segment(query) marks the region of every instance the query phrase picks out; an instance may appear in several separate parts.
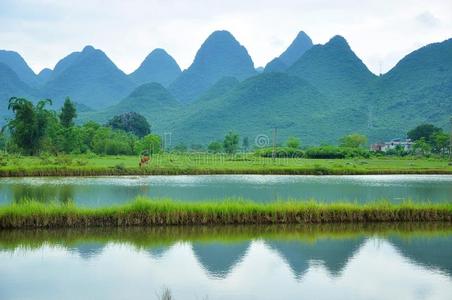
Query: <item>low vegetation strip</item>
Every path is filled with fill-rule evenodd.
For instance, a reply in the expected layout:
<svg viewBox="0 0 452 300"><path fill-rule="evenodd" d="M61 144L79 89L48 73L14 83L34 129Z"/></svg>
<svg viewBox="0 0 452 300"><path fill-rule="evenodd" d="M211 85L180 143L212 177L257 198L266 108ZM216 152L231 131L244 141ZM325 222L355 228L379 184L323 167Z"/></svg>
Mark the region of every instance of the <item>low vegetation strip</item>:
<svg viewBox="0 0 452 300"><path fill-rule="evenodd" d="M133 202L119 206L100 208L83 208L70 204L43 204L32 200L0 207L0 228L41 228L64 227L140 226L173 225L273 224L337 223L394 222L422 222L433 221L452 222L452 202L442 203L416 203L408 201L398 204L393 204L387 201L381 201L363 204L342 202L338 203L322 203L314 201L301 201L278 202L265 204L253 202L234 200L227 200L220 202L177 202L169 200L154 200L143 198L137 198Z"/></svg>

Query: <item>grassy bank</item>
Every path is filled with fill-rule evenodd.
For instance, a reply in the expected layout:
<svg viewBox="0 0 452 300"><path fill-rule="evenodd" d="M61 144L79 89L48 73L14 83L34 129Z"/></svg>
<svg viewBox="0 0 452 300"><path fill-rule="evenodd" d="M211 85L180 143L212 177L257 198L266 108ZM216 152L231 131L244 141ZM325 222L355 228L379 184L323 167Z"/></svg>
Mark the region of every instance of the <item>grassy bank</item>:
<svg viewBox="0 0 452 300"><path fill-rule="evenodd" d="M12 156L2 159L0 166L0 177L35 176L80 176L113 175L176 175L199 174L266 174L321 175L384 174L452 174L452 167L447 160L418 158L390 158L386 157L365 159L315 159L293 158L279 158L275 159L259 157L250 154L230 155L196 154L160 154L152 157L151 163L142 169L138 167L139 160L137 156L106 156L102 157L93 155L72 155L60 157L24 157Z"/></svg>
<svg viewBox="0 0 452 300"><path fill-rule="evenodd" d="M398 222L422 222L433 221L452 222L452 202L435 204L431 203L415 203L407 201L400 204L394 204L384 201L363 204L351 203L321 203L313 201L303 202L294 201L290 202L279 202L266 204L242 201L205 202L199 203L175 202L168 200L153 201L145 198L137 198L136 200L125 205L101 208L81 208L71 204L44 204L34 201L26 201L16 204L0 207L0 228L41 228L64 227L140 226L175 225L276 224L335 223Z"/></svg>

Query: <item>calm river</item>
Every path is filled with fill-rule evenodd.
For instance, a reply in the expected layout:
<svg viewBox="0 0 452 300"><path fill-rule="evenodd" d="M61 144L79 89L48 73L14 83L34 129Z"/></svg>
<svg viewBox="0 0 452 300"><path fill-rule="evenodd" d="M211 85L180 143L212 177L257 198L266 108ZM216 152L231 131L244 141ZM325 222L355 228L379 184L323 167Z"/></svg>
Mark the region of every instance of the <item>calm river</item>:
<svg viewBox="0 0 452 300"><path fill-rule="evenodd" d="M32 198L44 201L57 200L61 201L74 200L77 204L87 206L99 206L115 204L125 202L141 195L156 198L171 198L175 200L191 201L214 200L228 198L242 198L250 200L265 202L278 200L297 199L303 200L312 198L322 201L332 201L345 200L365 202L383 198L395 202L401 201L408 198L417 201L452 201L452 175L384 175L352 176L290 176L268 175L209 175L207 176L138 176L116 177L72 177L4 178L0 179L0 204L5 204L25 198Z"/></svg>
<svg viewBox="0 0 452 300"><path fill-rule="evenodd" d="M422 224L418 226L411 225L392 225L355 228L344 226L313 225L301 227L189 227L143 228L98 230L24 231L0 231L0 299L157 299L164 289L169 289L174 299L405 299L452 299L452 235L446 225Z"/></svg>

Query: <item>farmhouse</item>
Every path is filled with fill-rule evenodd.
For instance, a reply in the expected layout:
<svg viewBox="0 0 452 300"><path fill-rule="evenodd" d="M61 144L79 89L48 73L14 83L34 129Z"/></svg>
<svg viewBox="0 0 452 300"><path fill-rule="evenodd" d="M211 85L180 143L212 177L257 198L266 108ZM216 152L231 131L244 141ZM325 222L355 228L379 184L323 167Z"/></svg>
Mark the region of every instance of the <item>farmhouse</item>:
<svg viewBox="0 0 452 300"><path fill-rule="evenodd" d="M397 147L401 147L404 151L410 151L412 148L414 143L409 139L403 139L405 140L398 138L400 139L394 139L388 142L384 142L380 143L372 144L370 150L373 151L378 152L376 151L386 152L389 150L393 150L397 148Z"/></svg>

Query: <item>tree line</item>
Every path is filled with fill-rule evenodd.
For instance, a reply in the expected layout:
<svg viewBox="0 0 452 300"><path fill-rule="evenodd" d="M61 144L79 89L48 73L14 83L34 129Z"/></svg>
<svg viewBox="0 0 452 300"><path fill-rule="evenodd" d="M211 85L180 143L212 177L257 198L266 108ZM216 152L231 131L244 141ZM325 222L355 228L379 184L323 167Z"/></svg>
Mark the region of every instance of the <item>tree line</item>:
<svg viewBox="0 0 452 300"><path fill-rule="evenodd" d="M151 126L143 116L135 112L128 112L115 116L103 125L93 121L89 121L82 125L76 125L77 112L75 104L70 98L66 98L62 107L58 112L51 109L52 101L48 99L40 100L35 104L24 98L12 97L9 101L8 109L12 112L13 116L2 129L0 137L0 148L11 153L19 153L27 155L37 155L45 153L52 155L93 153L103 155L134 155L146 152L152 154L162 152L162 141L161 137L151 132ZM350 134L340 138L338 146L324 145L313 147L302 147L300 139L293 136L289 137L285 142L274 147L270 145L260 148L250 144L248 137L240 138L239 134L231 131L225 135L222 140L215 140L208 144L206 149L203 145L192 145L190 150L198 152L223 153L233 154L239 151L245 152L254 151L257 155L265 157L300 157L323 158L367 157L371 155L368 146L368 137L357 133ZM433 154L444 156L450 152L451 137L440 128L430 124L421 124L407 133L407 137L413 141L413 148L408 151L400 146L379 154L400 156L411 155L420 155L427 156ZM189 151L185 145L179 144L171 150L177 152L184 152Z"/></svg>
<svg viewBox="0 0 452 300"><path fill-rule="evenodd" d="M152 154L161 151L161 138L157 135L151 133L151 126L143 116L132 112L113 117L108 123L104 125L91 121L81 125L74 125L77 114L75 104L67 97L59 113L49 108L52 104L51 100L47 99L39 101L35 104L24 98L13 97L9 101L8 109L12 112L13 116L2 129L1 142L2 148L11 153L19 153L27 155L38 155L44 153L55 155L63 153L68 154L90 153L113 155L130 155L139 154L145 151Z"/></svg>

